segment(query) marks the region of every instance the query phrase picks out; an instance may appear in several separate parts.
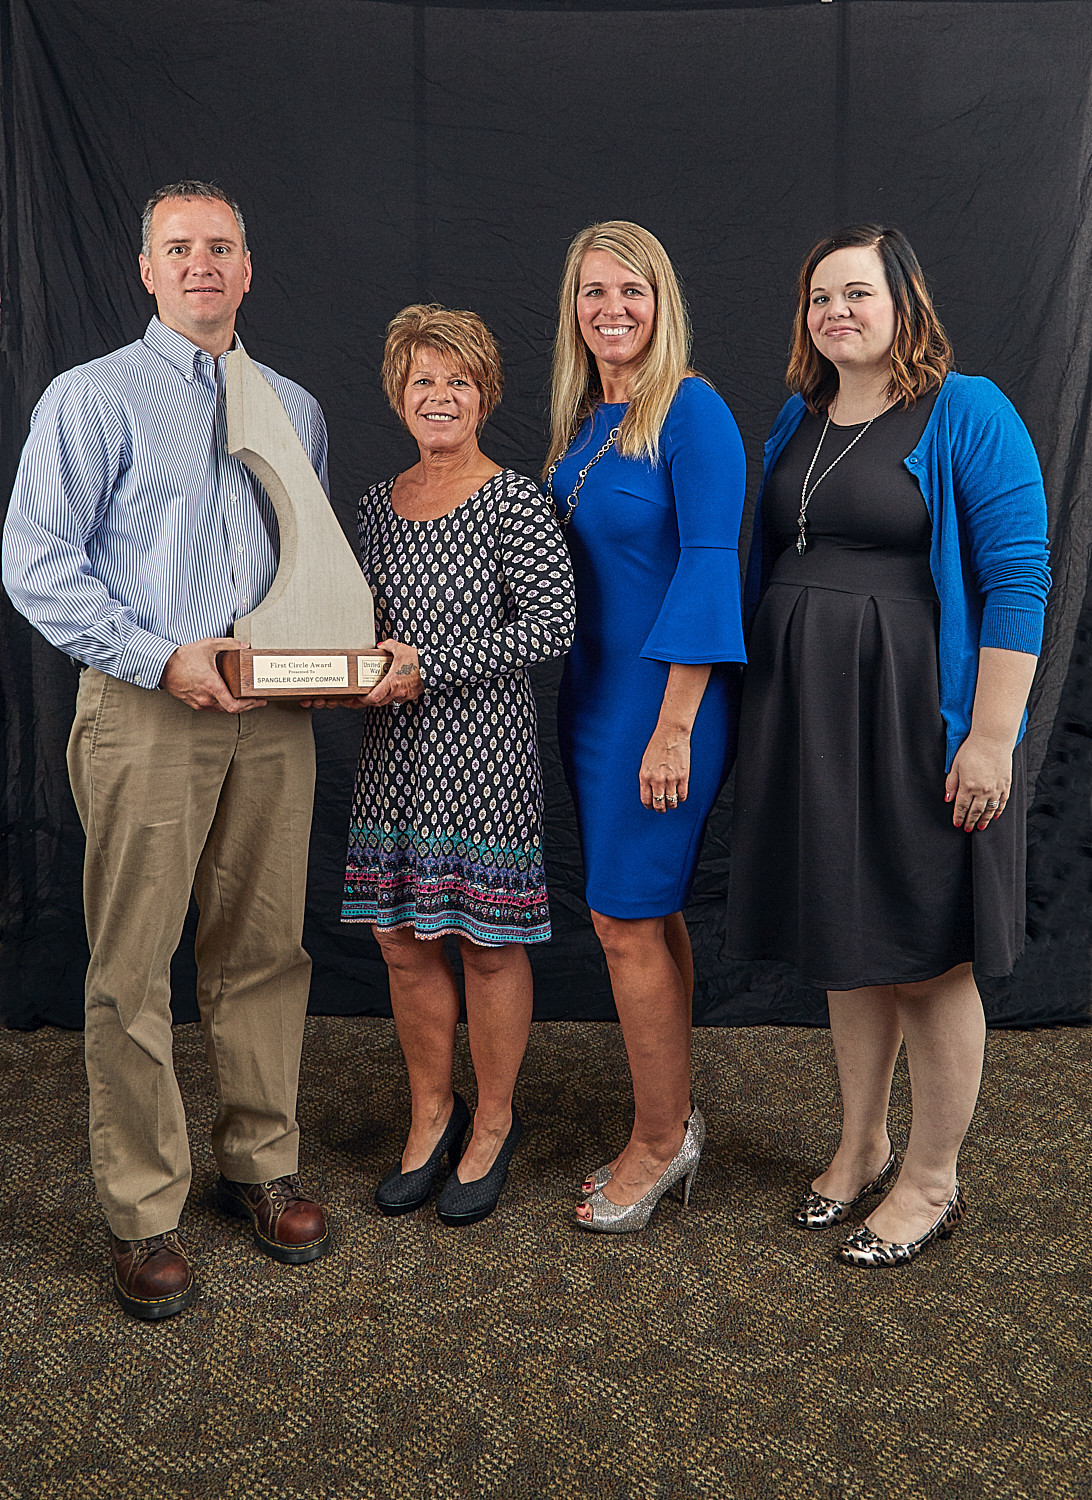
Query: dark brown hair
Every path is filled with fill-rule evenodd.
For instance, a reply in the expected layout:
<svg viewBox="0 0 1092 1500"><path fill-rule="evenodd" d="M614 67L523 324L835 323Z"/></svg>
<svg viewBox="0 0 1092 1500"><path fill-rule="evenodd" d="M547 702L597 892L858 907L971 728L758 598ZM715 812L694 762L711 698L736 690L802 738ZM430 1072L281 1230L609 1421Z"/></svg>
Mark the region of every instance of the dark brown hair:
<svg viewBox="0 0 1092 1500"><path fill-rule="evenodd" d="M812 278L820 262L837 249L853 247L877 249L896 313L896 330L891 352L891 377L887 397L910 406L925 393L938 388L953 365L952 347L935 311L919 262L905 235L899 229L866 223L848 226L818 242L805 259L798 278L798 299L786 383L794 391L800 393L811 412L826 411L838 390L837 367L816 348L807 326Z"/></svg>

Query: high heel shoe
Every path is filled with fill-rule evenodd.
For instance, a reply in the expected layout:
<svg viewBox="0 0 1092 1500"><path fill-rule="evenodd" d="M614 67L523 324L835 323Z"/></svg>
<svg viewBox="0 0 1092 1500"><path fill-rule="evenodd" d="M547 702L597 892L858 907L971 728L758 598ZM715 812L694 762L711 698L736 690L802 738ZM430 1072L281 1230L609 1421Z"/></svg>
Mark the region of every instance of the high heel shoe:
<svg viewBox="0 0 1092 1500"><path fill-rule="evenodd" d="M851 1233L836 1253L836 1258L845 1263L864 1268L883 1268L908 1264L917 1258L929 1244L936 1240L949 1238L966 1216L966 1198L958 1181L955 1190L939 1217L925 1233L914 1241L905 1243L884 1241L864 1224Z"/></svg>
<svg viewBox="0 0 1092 1500"><path fill-rule="evenodd" d="M677 1182L684 1178L683 1208L687 1208L705 1137L705 1122L699 1110L695 1105L688 1120L682 1145L659 1179L647 1193L631 1205L615 1205L599 1187L586 1200L586 1206L592 1210L592 1218L588 1220L577 1217L576 1222L581 1229L593 1231L623 1233L639 1230L647 1224L659 1200Z"/></svg>
<svg viewBox="0 0 1092 1500"><path fill-rule="evenodd" d="M484 1177L465 1183L459 1180L457 1171L453 1170L438 1198L436 1207L438 1216L445 1224L458 1227L479 1222L495 1210L506 1181L512 1155L523 1133L522 1122L513 1103L511 1127L491 1167Z"/></svg>
<svg viewBox="0 0 1092 1500"><path fill-rule="evenodd" d="M825 1197L812 1189L808 1190L800 1202L793 1216L793 1223L809 1231L826 1229L842 1222L869 1196L886 1192L893 1183L897 1166L896 1151L892 1148L889 1158L879 1174L870 1182L851 1200L836 1200Z"/></svg>
<svg viewBox="0 0 1092 1500"><path fill-rule="evenodd" d="M410 1212L422 1206L427 1200L443 1156L447 1153L452 1174L462 1154L464 1138L470 1123L470 1115L467 1105L459 1094L455 1093L448 1123L426 1162L421 1167L402 1173L400 1162L383 1177L375 1191L375 1203L384 1215L393 1216Z"/></svg>
<svg viewBox="0 0 1092 1500"><path fill-rule="evenodd" d="M579 1191L585 1198L604 1187L613 1175L612 1169L608 1164L598 1168L583 1181Z"/></svg>

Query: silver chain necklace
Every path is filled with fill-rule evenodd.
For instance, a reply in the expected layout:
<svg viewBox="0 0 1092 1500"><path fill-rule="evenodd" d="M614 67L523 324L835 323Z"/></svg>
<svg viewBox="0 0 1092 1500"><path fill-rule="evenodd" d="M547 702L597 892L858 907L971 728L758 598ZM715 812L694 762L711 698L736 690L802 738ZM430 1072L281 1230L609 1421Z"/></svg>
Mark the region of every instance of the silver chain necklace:
<svg viewBox="0 0 1092 1500"><path fill-rule="evenodd" d="M815 453L806 473L801 493L801 500L798 518L798 537L796 543L796 551L802 555L806 549L807 543L806 531L807 507L817 488L833 469L863 437L868 429L887 407L886 403L883 408L867 421L860 431L818 478L809 495L808 486L831 421L831 416L829 410Z"/></svg>
<svg viewBox="0 0 1092 1500"><path fill-rule="evenodd" d="M577 483L565 502L567 509L565 514L558 518L563 529L568 525L579 503L579 492L589 472L613 446L621 431L621 425L612 428L605 442L591 459L579 472ZM553 490L553 480L554 474L568 452L568 448L550 465L544 485L545 497L556 507L557 502Z"/></svg>

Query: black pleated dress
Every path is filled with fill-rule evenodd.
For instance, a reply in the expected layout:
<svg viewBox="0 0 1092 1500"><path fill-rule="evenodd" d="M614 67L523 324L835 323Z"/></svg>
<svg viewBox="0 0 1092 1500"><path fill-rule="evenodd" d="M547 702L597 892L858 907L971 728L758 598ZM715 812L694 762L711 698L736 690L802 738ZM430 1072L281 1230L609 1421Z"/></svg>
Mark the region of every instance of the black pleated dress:
<svg viewBox="0 0 1092 1500"><path fill-rule="evenodd" d="M1023 744L1016 748L1010 799L1003 815L982 832L955 829L945 795L945 733L939 705L938 642L939 604L929 566L931 527L921 490L902 462L922 437L933 403L929 397L911 409L892 407L846 452L862 428L829 426L811 484L841 452L846 454L809 499L806 551L798 555L796 521L804 479L826 418L806 415L768 478L763 503L765 526L773 530L777 559L748 641L737 764L726 951L737 958L789 961L818 988L837 990L927 980L970 960L984 976L1007 975L1022 949L1024 939L1026 791Z"/></svg>

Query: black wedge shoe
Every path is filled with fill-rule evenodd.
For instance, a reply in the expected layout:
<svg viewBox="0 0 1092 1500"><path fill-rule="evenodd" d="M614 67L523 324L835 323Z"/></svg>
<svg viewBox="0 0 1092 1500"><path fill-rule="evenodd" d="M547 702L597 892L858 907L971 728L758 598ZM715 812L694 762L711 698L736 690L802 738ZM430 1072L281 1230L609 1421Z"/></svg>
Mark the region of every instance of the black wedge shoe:
<svg viewBox="0 0 1092 1500"><path fill-rule="evenodd" d="M459 1180L457 1171L453 1170L437 1201L437 1214L443 1223L456 1227L466 1226L482 1220L495 1210L506 1181L511 1159L523 1133L522 1122L513 1103L511 1127L491 1167L484 1177L465 1183Z"/></svg>
<svg viewBox="0 0 1092 1500"><path fill-rule="evenodd" d="M409 1172L402 1173L400 1162L385 1175L376 1189L375 1203L384 1215L395 1216L410 1212L422 1206L427 1200L444 1154L448 1155L452 1178L462 1153L464 1138L470 1123L470 1115L467 1105L459 1094L455 1093L450 1117L443 1133L426 1162L420 1167Z"/></svg>

